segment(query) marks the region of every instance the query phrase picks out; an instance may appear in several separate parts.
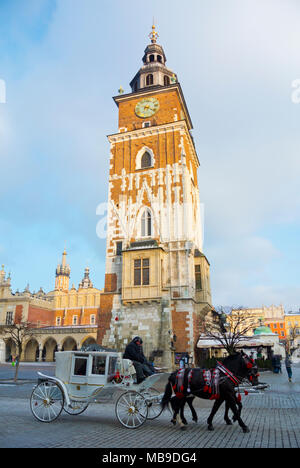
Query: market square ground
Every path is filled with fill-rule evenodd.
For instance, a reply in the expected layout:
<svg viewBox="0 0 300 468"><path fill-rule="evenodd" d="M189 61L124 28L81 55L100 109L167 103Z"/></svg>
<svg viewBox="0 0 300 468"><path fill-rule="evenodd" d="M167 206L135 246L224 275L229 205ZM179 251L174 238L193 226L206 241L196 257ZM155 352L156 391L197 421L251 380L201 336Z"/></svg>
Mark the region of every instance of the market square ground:
<svg viewBox="0 0 300 468"><path fill-rule="evenodd" d="M208 432L206 422L212 402L196 399L195 404L199 420L198 424L192 423L190 412L186 408L186 416L189 421L189 426L184 432L170 424L170 414L167 410L156 420L146 422L140 429L132 430L121 427L116 419L114 405L109 401L102 405L91 404L84 414L77 416L71 416L63 412L57 421L47 424L40 423L34 419L30 411L29 400L38 366L22 364L20 371L20 385L12 385L13 369L7 365L0 365L0 448L106 448L117 449L150 448L154 449L231 448L300 448L300 364L293 365L293 383L288 382L286 371L283 366L282 374L276 375L271 372L262 372L260 380L270 384L270 389L263 394L243 396L243 418L250 429L250 434L244 434L236 423L232 426L226 426L223 419L224 409L220 409L214 420L215 432ZM49 375L54 375L54 365L44 364L42 371ZM161 390L164 386L164 380L160 385Z"/></svg>

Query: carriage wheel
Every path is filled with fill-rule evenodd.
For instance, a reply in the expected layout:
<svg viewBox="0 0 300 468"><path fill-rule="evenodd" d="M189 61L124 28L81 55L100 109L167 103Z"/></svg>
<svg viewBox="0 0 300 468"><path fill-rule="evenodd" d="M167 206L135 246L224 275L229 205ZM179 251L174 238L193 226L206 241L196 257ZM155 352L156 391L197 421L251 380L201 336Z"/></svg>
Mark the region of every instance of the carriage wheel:
<svg viewBox="0 0 300 468"><path fill-rule="evenodd" d="M44 381L35 387L31 395L30 402L31 411L36 419L42 422L48 423L53 421L59 417L63 408L64 404L64 395L60 387L55 382L51 381Z"/></svg>
<svg viewBox="0 0 300 468"><path fill-rule="evenodd" d="M117 418L120 423L127 428L134 429L139 427L144 424L147 418L148 412L148 406L146 401L144 397L140 393L133 391L128 391L119 397L116 403L115 410Z"/></svg>
<svg viewBox="0 0 300 468"><path fill-rule="evenodd" d="M163 410L160 399L157 397L161 394L160 393L157 389L151 387L147 389L146 389L142 394L146 400L148 407L148 414L147 419L152 420L153 420L160 416Z"/></svg>
<svg viewBox="0 0 300 468"><path fill-rule="evenodd" d="M70 406L69 406L65 403L64 408L63 406L64 411L70 415L77 415L81 414L88 408L89 404L87 401L79 401L71 400L70 402Z"/></svg>

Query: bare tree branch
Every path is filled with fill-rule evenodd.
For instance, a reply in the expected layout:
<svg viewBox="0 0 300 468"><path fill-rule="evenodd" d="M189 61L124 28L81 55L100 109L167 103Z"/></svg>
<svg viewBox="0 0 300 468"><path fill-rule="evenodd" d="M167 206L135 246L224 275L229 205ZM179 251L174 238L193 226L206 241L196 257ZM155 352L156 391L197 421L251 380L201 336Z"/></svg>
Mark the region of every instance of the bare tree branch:
<svg viewBox="0 0 300 468"><path fill-rule="evenodd" d="M212 312L205 324L205 335L209 338L216 341L230 354L234 354L239 343L250 338L249 334L253 334L253 330L257 325L257 317L250 314L245 315L245 311L242 307L236 308L231 308L230 313L226 312L224 308L220 307Z"/></svg>
<svg viewBox="0 0 300 468"><path fill-rule="evenodd" d="M34 332L36 329L36 324L31 322L26 321L22 316L21 320L15 323L3 325L0 325L0 335L4 335L7 339L11 339L14 344L16 348L18 358L17 359L16 364L14 381L17 381L20 360L23 350L24 345L26 341L34 336Z"/></svg>

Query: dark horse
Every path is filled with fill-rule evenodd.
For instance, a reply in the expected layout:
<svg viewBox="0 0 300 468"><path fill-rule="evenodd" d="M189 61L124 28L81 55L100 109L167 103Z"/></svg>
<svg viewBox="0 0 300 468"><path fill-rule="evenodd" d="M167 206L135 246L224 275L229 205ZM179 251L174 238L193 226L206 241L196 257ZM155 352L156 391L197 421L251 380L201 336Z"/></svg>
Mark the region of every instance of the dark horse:
<svg viewBox="0 0 300 468"><path fill-rule="evenodd" d="M162 401L163 408L170 402L174 413L172 421L175 424L180 412L179 422L182 429L186 423L183 414L183 407L187 401L192 411L194 421L197 421L197 416L192 404L192 402L195 396L205 399L216 399L211 412L207 420L208 430L214 430L212 423L214 416L224 401L226 405L225 416L224 418L227 424L231 424L228 414L229 408L233 412L234 418L239 423L244 433L250 431L241 418L241 410L242 406L236 394L235 388L246 378L250 381L252 385L258 385L258 380L257 367L252 359L242 352L229 356L222 361L212 372L217 370L219 374L217 392L214 396L208 390L207 381L205 381L204 373L205 369L185 369L180 384L180 389L178 389L178 375L180 371L173 372L169 378ZM176 395L172 396L173 389ZM216 388L212 387L216 391Z"/></svg>

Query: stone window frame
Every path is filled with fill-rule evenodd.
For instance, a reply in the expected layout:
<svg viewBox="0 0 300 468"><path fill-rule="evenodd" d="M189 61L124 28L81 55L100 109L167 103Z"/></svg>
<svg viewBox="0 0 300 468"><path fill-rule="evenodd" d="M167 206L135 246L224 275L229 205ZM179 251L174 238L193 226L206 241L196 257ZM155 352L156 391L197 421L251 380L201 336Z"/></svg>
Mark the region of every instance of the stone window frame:
<svg viewBox="0 0 300 468"><path fill-rule="evenodd" d="M77 324L78 326L78 315L73 315L72 318L72 325L76 326ZM74 323L75 322L77 323Z"/></svg>
<svg viewBox="0 0 300 468"><path fill-rule="evenodd" d="M14 311L12 310L7 310L6 312L5 325L12 325L14 322Z"/></svg>
<svg viewBox="0 0 300 468"><path fill-rule="evenodd" d="M96 316L95 314L91 314L90 317L90 325L95 325L96 323Z"/></svg>
<svg viewBox="0 0 300 468"><path fill-rule="evenodd" d="M154 75L151 73L150 73L146 75L146 86L153 86L154 84Z"/></svg>
<svg viewBox="0 0 300 468"><path fill-rule="evenodd" d="M146 258L142 257L144 258L135 258L133 259L133 263L134 275L133 273L134 285L135 287L140 286L150 286L150 258Z"/></svg>
<svg viewBox="0 0 300 468"><path fill-rule="evenodd" d="M136 170L146 170L152 168L154 168L155 164L155 157L154 153L152 149L146 146L145 146L139 150L136 156ZM141 167L142 158L143 156L146 152L150 154L151 158L151 166L144 168Z"/></svg>
<svg viewBox="0 0 300 468"><path fill-rule="evenodd" d="M122 251L124 242L123 240L119 240L115 242L115 255L119 257L123 256L122 255ZM121 250L120 248L121 245Z"/></svg>
<svg viewBox="0 0 300 468"><path fill-rule="evenodd" d="M203 290L202 277L201 273L202 273L201 265L199 264L195 264L195 287L196 291L201 291Z"/></svg>
<svg viewBox="0 0 300 468"><path fill-rule="evenodd" d="M144 206L140 211L139 220L139 224L140 228L139 230L140 238L143 239L151 238L153 235L154 227L152 210L148 206ZM143 219L147 212L150 216L150 234L149 231L149 216L144 219ZM143 222L145 222L146 223L144 227L144 234L143 231Z"/></svg>

